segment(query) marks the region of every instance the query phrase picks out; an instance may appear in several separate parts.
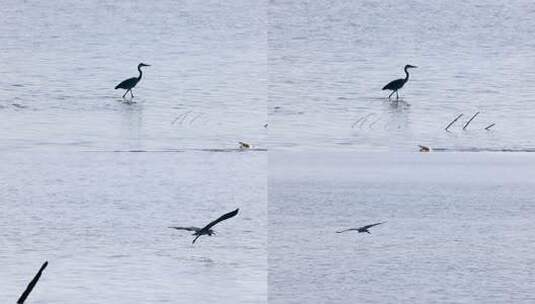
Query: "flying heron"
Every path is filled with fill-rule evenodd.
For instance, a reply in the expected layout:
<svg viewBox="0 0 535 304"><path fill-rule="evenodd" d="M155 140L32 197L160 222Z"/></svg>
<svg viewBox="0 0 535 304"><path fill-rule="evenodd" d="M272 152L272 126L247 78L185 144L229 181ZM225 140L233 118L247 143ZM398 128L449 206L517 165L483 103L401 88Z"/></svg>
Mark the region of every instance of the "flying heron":
<svg viewBox="0 0 535 304"><path fill-rule="evenodd" d="M377 223L364 226L357 228L351 228L340 231L335 232L338 233L342 233L348 231L358 231L358 233L367 233L371 234L368 229L375 226L385 223L387 222L379 222L381 223Z"/></svg>
<svg viewBox="0 0 535 304"><path fill-rule="evenodd" d="M126 95L129 91L133 99L134 97L132 90L142 78L142 72L141 67L150 66L150 65L142 63L140 63L137 68L139 72L139 76L130 78L123 81L116 86L115 89L125 89L126 91L124 95L121 97L125 98Z"/></svg>
<svg viewBox="0 0 535 304"><path fill-rule="evenodd" d="M228 219L233 217L237 215L239 211L239 208L235 210L225 214L221 216L217 219L211 222L207 225L202 228L192 226L190 227L168 227L179 230L194 231L193 235L196 236L193 240L192 243L193 245L199 237L203 235L213 236L215 233L211 228L220 222Z"/></svg>
<svg viewBox="0 0 535 304"><path fill-rule="evenodd" d="M417 68L416 66L410 65L405 65L404 69L406 76L404 79L402 78L394 80L389 83L382 88L382 90L392 90L392 92L388 97L389 100L393 94L396 93L396 101L399 97L398 92L398 90L402 88L407 81L409 80L409 76L408 69L413 68Z"/></svg>

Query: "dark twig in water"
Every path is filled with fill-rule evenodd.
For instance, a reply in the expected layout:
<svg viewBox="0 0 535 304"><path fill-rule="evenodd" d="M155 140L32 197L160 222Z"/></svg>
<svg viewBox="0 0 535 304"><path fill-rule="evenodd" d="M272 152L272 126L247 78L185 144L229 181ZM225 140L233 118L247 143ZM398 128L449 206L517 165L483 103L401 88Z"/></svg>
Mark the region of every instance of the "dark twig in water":
<svg viewBox="0 0 535 304"><path fill-rule="evenodd" d="M491 127L492 128L494 125L495 127L495 123L490 124L489 126L485 127L485 130L489 131Z"/></svg>
<svg viewBox="0 0 535 304"><path fill-rule="evenodd" d="M192 124L200 117L204 114L202 113L199 114L192 119L189 124L191 125Z"/></svg>
<svg viewBox="0 0 535 304"><path fill-rule="evenodd" d="M174 125L178 119L184 115L185 114L181 114L175 118L171 124Z"/></svg>
<svg viewBox="0 0 535 304"><path fill-rule="evenodd" d="M459 118L463 116L462 112L461 114L460 114L452 121L451 121L445 129L445 131L448 131L449 127L451 127Z"/></svg>
<svg viewBox="0 0 535 304"><path fill-rule="evenodd" d="M180 124L184 124L183 123L189 113L193 112L191 111L186 111L186 112L179 115L178 115L172 123L173 125L181 118L182 118L180 122Z"/></svg>
<svg viewBox="0 0 535 304"><path fill-rule="evenodd" d="M359 122L364 121L369 117L375 113L370 113L362 117L357 120L352 124L352 128L354 128Z"/></svg>
<svg viewBox="0 0 535 304"><path fill-rule="evenodd" d="M374 125L382 119L382 117L377 118L375 121L374 121L368 126L371 130L372 129Z"/></svg>
<svg viewBox="0 0 535 304"><path fill-rule="evenodd" d="M366 117L365 118L365 119L360 122L359 129L362 129L364 125L368 120L370 118L375 115L376 115L375 113L371 113Z"/></svg>
<svg viewBox="0 0 535 304"><path fill-rule="evenodd" d="M467 123L463 126L463 129L464 131L471 122L480 112L476 112Z"/></svg>
<svg viewBox="0 0 535 304"><path fill-rule="evenodd" d="M37 274L34 277L20 297L17 301L17 304L23 304L26 299L33 289L40 278L42 273L46 267L47 267L48 263L46 260L45 262L41 267Z"/></svg>
<svg viewBox="0 0 535 304"><path fill-rule="evenodd" d="M186 112L180 121L180 125L183 125L186 119L189 115L190 113L191 115L192 111L187 111L189 112Z"/></svg>

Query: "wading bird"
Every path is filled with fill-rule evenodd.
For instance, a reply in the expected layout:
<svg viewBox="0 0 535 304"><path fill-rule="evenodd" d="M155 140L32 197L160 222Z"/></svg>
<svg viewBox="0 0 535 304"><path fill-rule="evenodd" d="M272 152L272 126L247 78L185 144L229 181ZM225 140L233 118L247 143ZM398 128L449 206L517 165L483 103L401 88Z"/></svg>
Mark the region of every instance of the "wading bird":
<svg viewBox="0 0 535 304"><path fill-rule="evenodd" d="M351 228L340 231L335 232L338 233L342 233L348 231L358 231L358 233L367 233L371 234L368 229L375 226L386 223L387 222L379 222L381 223L377 223L360 227L358 228Z"/></svg>
<svg viewBox="0 0 535 304"><path fill-rule="evenodd" d="M138 66L139 76L130 78L123 81L116 86L115 89L125 89L126 91L124 95L121 97L125 98L126 95L129 91L133 99L134 97L132 90L142 78L142 72L141 67L150 66L150 65L142 63L141 62Z"/></svg>
<svg viewBox="0 0 535 304"><path fill-rule="evenodd" d="M242 150L248 149L252 148L252 145L244 142L239 142L239 148Z"/></svg>
<svg viewBox="0 0 535 304"><path fill-rule="evenodd" d="M203 235L213 236L215 233L211 228L220 222L228 219L233 217L237 215L239 211L239 208L223 215L202 228L196 227L190 226L192 227L168 227L179 230L194 231L193 235L196 236L192 242L193 245L199 237Z"/></svg>
<svg viewBox="0 0 535 304"><path fill-rule="evenodd" d="M411 68L417 68L416 66L410 65L405 65L404 69L406 76L404 79L402 78L394 80L389 83L382 88L382 90L392 90L392 92L388 97L389 100L393 94L396 93L396 101L399 97L398 92L398 90L402 88L407 81L409 80L409 76L408 69Z"/></svg>

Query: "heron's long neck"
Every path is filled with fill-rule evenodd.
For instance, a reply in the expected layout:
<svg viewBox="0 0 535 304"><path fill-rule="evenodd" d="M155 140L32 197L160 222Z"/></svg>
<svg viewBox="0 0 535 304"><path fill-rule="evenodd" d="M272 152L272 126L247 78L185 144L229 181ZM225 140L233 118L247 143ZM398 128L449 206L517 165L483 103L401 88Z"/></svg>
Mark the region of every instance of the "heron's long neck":
<svg viewBox="0 0 535 304"><path fill-rule="evenodd" d="M140 65L138 68L139 74L138 81L141 80L142 76L142 71Z"/></svg>
<svg viewBox="0 0 535 304"><path fill-rule="evenodd" d="M409 76L408 69L406 66L404 69L406 76L404 80L406 83L409 79Z"/></svg>

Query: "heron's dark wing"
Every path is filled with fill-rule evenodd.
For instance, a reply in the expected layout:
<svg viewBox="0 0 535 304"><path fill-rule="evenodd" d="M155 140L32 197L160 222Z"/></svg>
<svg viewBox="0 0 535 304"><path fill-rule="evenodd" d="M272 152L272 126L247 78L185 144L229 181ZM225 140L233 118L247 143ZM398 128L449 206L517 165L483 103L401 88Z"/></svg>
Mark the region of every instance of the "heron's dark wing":
<svg viewBox="0 0 535 304"><path fill-rule="evenodd" d="M340 231L336 231L336 233L341 233L345 232L350 231L358 230L358 228L351 228L343 230Z"/></svg>
<svg viewBox="0 0 535 304"><path fill-rule="evenodd" d="M120 89L118 88L125 89L130 89L134 87L137 83L138 79L137 77L133 77L123 81L116 86L115 89Z"/></svg>
<svg viewBox="0 0 535 304"><path fill-rule="evenodd" d="M239 208L231 212L227 213L223 215L217 219L213 221L204 227L200 230L200 233L202 233L209 230L210 228L214 226L220 222L228 219L233 217L237 215L239 211Z"/></svg>
<svg viewBox="0 0 535 304"><path fill-rule="evenodd" d="M404 85L405 81L405 79L397 79L390 82L381 89L384 90L395 90L399 89Z"/></svg>
<svg viewBox="0 0 535 304"><path fill-rule="evenodd" d="M172 227L167 227L170 228L180 230L192 231L197 232L201 230L201 228L197 227L192 227L194 226L188 227L180 227L170 226Z"/></svg>
<svg viewBox="0 0 535 304"><path fill-rule="evenodd" d="M377 223L369 225L364 226L359 229L363 229L365 230L370 228L374 226L376 226L387 222L379 222L381 223Z"/></svg>

